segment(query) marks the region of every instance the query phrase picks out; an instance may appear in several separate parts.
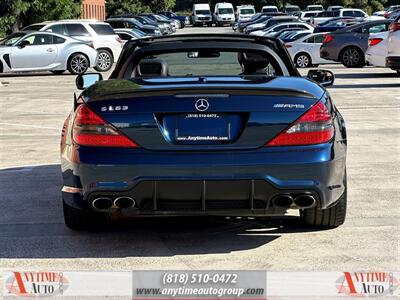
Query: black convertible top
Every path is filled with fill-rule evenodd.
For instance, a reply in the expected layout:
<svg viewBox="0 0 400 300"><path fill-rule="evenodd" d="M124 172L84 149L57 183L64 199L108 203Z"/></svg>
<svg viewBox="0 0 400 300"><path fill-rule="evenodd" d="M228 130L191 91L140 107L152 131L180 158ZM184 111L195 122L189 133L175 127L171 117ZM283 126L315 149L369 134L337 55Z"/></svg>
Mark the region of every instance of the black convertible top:
<svg viewBox="0 0 400 300"><path fill-rule="evenodd" d="M143 55L143 53L157 51L195 49L195 48L204 49L206 48L235 49L262 51L265 46L271 49L280 57L291 76L299 77L300 75L294 65L285 47L279 39L267 37L238 34L178 34L169 36L151 37L128 41L125 45L115 68L110 77L114 79L118 78L122 78L128 66L128 64L135 60L137 55Z"/></svg>

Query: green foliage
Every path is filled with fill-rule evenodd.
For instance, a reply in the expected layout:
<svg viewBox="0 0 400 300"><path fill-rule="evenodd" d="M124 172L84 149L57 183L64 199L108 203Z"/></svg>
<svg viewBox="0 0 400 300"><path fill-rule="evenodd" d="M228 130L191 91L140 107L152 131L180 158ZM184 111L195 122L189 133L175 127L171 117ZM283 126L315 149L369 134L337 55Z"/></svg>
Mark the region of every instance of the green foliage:
<svg viewBox="0 0 400 300"><path fill-rule="evenodd" d="M153 12L168 10L172 10L175 6L177 0L127 0L123 1L119 0L108 0L106 3L106 7L107 15L113 15L127 13Z"/></svg>
<svg viewBox="0 0 400 300"><path fill-rule="evenodd" d="M146 5L143 5L142 1L138 0L127 0L123 1L117 0L108 0L106 3L106 9L107 15L116 15L126 13L150 12L150 7Z"/></svg>
<svg viewBox="0 0 400 300"><path fill-rule="evenodd" d="M75 18L80 17L81 0L1 0L0 7L0 37L11 32L19 30L20 28L35 22L39 22L47 20L53 20Z"/></svg>

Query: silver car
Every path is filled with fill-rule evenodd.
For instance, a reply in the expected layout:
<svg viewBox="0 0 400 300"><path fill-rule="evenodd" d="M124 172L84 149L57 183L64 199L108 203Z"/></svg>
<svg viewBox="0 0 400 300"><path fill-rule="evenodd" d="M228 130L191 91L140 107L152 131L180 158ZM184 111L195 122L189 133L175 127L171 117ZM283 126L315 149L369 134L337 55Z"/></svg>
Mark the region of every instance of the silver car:
<svg viewBox="0 0 400 300"><path fill-rule="evenodd" d="M61 74L67 70L73 74L81 74L86 72L88 68L96 66L98 53L89 42L84 42L65 36L57 34L44 32L30 32L22 31L10 35L4 39L0 41L0 73L11 72L46 71L50 71L56 74Z"/></svg>

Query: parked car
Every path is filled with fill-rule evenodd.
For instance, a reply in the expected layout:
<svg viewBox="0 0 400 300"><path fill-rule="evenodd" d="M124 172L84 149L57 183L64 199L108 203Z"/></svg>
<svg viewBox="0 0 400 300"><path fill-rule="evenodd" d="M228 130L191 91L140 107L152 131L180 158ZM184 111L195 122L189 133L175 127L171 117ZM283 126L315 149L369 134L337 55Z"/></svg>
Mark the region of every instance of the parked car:
<svg viewBox="0 0 400 300"><path fill-rule="evenodd" d="M307 11L323 11L325 10L323 6L321 5L307 5L306 9L304 10Z"/></svg>
<svg viewBox="0 0 400 300"><path fill-rule="evenodd" d="M357 18L349 17L351 18L340 17L336 17L338 18L333 18L318 25L314 28L314 33L325 32L331 32L336 31L362 22L365 20L362 18Z"/></svg>
<svg viewBox="0 0 400 300"><path fill-rule="evenodd" d="M283 10L283 11L289 15L294 15L296 13L301 13L300 7L296 5L286 5Z"/></svg>
<svg viewBox="0 0 400 300"><path fill-rule="evenodd" d="M95 48L98 52L98 56L97 65L95 69L102 72L108 71L112 66L114 62L118 59L122 49L123 42L108 23L90 20L62 20L58 21L50 21L31 25L24 28L23 30L35 30L46 31L72 37L80 40L92 42Z"/></svg>
<svg viewBox="0 0 400 300"><path fill-rule="evenodd" d="M392 22L389 28L388 43L388 55L386 59L386 66L394 70L396 70L400 75L400 16L393 22Z"/></svg>
<svg viewBox="0 0 400 300"><path fill-rule="evenodd" d="M248 20L256 13L253 5L242 5L236 7L236 20L239 21Z"/></svg>
<svg viewBox="0 0 400 300"><path fill-rule="evenodd" d="M367 21L377 20L381 20L385 18L378 16L370 16L362 10L361 9L347 8L346 9L342 9L334 11L330 11L322 12L316 16L311 18L310 22L313 26L317 26L319 24L329 20L330 19L336 17L357 18L362 18Z"/></svg>
<svg viewBox="0 0 400 300"><path fill-rule="evenodd" d="M311 33L314 28L310 25L306 23L298 22L290 22L286 23L279 23L270 27L267 28L261 31L257 31L251 32L252 35L267 36L273 37L276 33L284 29L297 28L295 29L302 30L309 30L311 31Z"/></svg>
<svg viewBox="0 0 400 300"><path fill-rule="evenodd" d="M97 52L94 48L91 42L80 41L70 37L54 33L46 32L41 32L22 31L12 34L0 41L0 73L15 72L42 71L50 71L56 74L61 74L67 70L73 74L80 74L85 73L88 69L97 65Z"/></svg>
<svg viewBox="0 0 400 300"><path fill-rule="evenodd" d="M312 18L318 15L321 11L303 11L305 12L301 12L299 16L299 19L304 21L309 22L311 19Z"/></svg>
<svg viewBox="0 0 400 300"><path fill-rule="evenodd" d="M388 39L389 31L374 34L370 34L368 41L368 47L365 53L366 64L378 67L386 67L386 58L388 55Z"/></svg>
<svg viewBox="0 0 400 300"><path fill-rule="evenodd" d="M278 9L277 6L274 6L268 5L270 6L263 6L261 10L261 13L276 13L280 11Z"/></svg>
<svg viewBox="0 0 400 300"><path fill-rule="evenodd" d="M267 20L273 17L268 14L260 13L258 13L254 15L249 19L243 20L238 22L237 30L242 33L243 33L245 29L247 26L259 23L262 23Z"/></svg>
<svg viewBox="0 0 400 300"><path fill-rule="evenodd" d="M370 34L388 31L390 20L383 19L381 20L365 22L358 24L327 34L320 49L320 54L321 58L342 62L345 67L363 67L365 64L365 52L368 46L368 39Z"/></svg>
<svg viewBox="0 0 400 300"><path fill-rule="evenodd" d="M235 15L233 6L231 3L221 2L223 3L219 2L215 4L214 15L214 23L218 26L222 26L227 24L229 25L235 22Z"/></svg>
<svg viewBox="0 0 400 300"><path fill-rule="evenodd" d="M149 35L155 36L159 36L162 35L161 31L159 27L154 25L147 25L143 24L131 15L127 16L113 16L107 19L106 21L112 28L117 29L122 29L126 28L131 29L136 29L144 32Z"/></svg>
<svg viewBox="0 0 400 300"><path fill-rule="evenodd" d="M125 42L132 39L137 39L141 38L150 37L150 36L141 31L136 29L131 29L125 28L123 29L115 29L115 31L124 42Z"/></svg>
<svg viewBox="0 0 400 300"><path fill-rule="evenodd" d="M109 80L101 80L100 74L85 74L77 78L77 87L83 90L83 101L75 104L63 127L60 146L63 185L62 192L64 219L67 226L75 230L101 226L115 214L135 216L260 216L284 216L288 209L297 209L303 221L310 226L337 227L345 221L347 197L346 170L346 128L344 120L324 87L333 83L333 72L318 70L310 71L307 78L302 78L281 43L247 36L219 35L166 36L155 39L128 41Z"/></svg>
<svg viewBox="0 0 400 300"><path fill-rule="evenodd" d="M312 33L293 41L285 44L285 45L295 64L299 68L306 68L314 66L318 66L320 64L327 64L336 63L329 60L322 59L320 56L320 48L325 37L325 33Z"/></svg>
<svg viewBox="0 0 400 300"><path fill-rule="evenodd" d="M151 20L157 24L161 27L165 28L165 34L170 34L174 32L176 32L176 26L175 21L169 19L164 16L151 13L141 13L137 16L140 17L147 18Z"/></svg>
<svg viewBox="0 0 400 300"><path fill-rule="evenodd" d="M373 13L373 15L378 16L382 16L386 18L394 11L395 11L395 10L400 8L400 5L393 5L391 6L390 6L386 8L382 11L378 11Z"/></svg>
<svg viewBox="0 0 400 300"><path fill-rule="evenodd" d="M197 4L193 4L192 15L192 22L193 26L204 25L206 25L211 26L213 21L212 19L211 10L209 4L203 3L195 3Z"/></svg>
<svg viewBox="0 0 400 300"><path fill-rule="evenodd" d="M189 17L185 16L181 16L176 14L176 13L169 11L162 11L158 13L161 14L171 19L174 19L179 21L180 23L180 28L183 28L190 23Z"/></svg>
<svg viewBox="0 0 400 300"><path fill-rule="evenodd" d="M279 23L298 22L299 20L297 17L293 16L279 16L275 17L270 17L268 18L264 21L260 23L256 23L245 27L244 31L247 35L254 31L261 31L275 25Z"/></svg>
<svg viewBox="0 0 400 300"><path fill-rule="evenodd" d="M162 35L170 34L172 33L172 29L170 25L165 23L157 22L157 21L152 19L147 16L141 15L131 15L131 18L141 23L143 27L144 26L151 26L154 28L159 28L160 31Z"/></svg>
<svg viewBox="0 0 400 300"><path fill-rule="evenodd" d="M334 6L328 6L327 11L340 11L338 10L345 8L342 6L336 5Z"/></svg>
<svg viewBox="0 0 400 300"><path fill-rule="evenodd" d="M283 34L279 37L278 37L282 42L287 43L292 42L308 35L312 33L312 31L308 30L296 30L292 31L286 32L286 34Z"/></svg>

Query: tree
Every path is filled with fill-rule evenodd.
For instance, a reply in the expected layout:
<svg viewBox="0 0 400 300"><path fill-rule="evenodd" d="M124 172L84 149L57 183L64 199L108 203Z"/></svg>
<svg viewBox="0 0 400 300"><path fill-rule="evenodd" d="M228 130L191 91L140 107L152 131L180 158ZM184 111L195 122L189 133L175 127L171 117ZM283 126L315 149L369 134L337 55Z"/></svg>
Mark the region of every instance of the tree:
<svg viewBox="0 0 400 300"><path fill-rule="evenodd" d="M131 13L148 12L150 11L150 7L146 5L143 5L143 2L139 0L127 0L123 1L117 0L108 0L106 3L106 11L108 16L121 14L126 13Z"/></svg>
<svg viewBox="0 0 400 300"><path fill-rule="evenodd" d="M22 27L35 22L41 22L47 20L52 20L76 18L80 17L81 0L1 0L0 7L0 36L4 35L8 33L17 31Z"/></svg>

